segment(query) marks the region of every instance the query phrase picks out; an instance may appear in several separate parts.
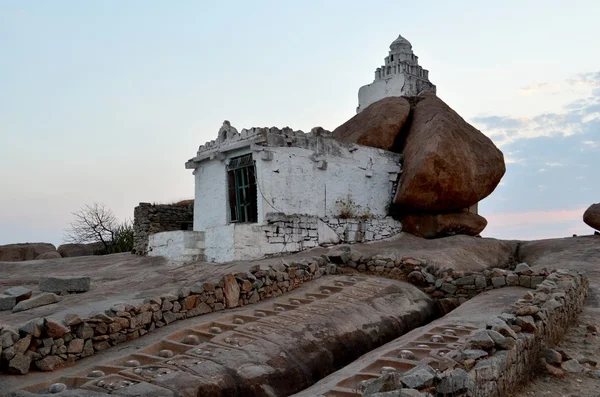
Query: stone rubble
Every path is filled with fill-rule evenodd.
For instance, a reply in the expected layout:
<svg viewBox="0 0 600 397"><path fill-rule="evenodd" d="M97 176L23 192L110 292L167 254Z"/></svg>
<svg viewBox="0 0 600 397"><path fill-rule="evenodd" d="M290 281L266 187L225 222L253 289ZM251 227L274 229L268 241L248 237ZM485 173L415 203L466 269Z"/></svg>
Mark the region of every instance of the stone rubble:
<svg viewBox="0 0 600 397"><path fill-rule="evenodd" d="M90 277L62 277L51 276L47 277L40 277L39 286L40 291L59 294L67 292L85 292L89 291L91 281Z"/></svg>

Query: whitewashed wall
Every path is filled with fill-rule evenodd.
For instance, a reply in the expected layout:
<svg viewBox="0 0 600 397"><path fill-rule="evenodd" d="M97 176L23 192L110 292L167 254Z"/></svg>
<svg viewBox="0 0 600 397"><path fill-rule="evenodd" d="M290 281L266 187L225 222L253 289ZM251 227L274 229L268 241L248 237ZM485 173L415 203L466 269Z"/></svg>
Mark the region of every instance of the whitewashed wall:
<svg viewBox="0 0 600 397"><path fill-rule="evenodd" d="M386 97L409 95L415 95L418 93L412 93L409 87L405 87L405 83L407 83L404 74L396 74L389 77L376 80L372 83L361 87L358 92L359 105L357 109L357 113L363 110L371 104ZM408 79L408 83L412 80Z"/></svg>
<svg viewBox="0 0 600 397"><path fill-rule="evenodd" d="M390 203L393 184L399 170L398 162L399 156L392 153L364 146L356 146L356 150L352 152L341 146L335 147L336 153L327 153L318 157L319 161L314 161L313 151L307 149L292 147L279 147L267 148L273 152L272 161L257 160L257 172L259 176L260 199L264 213L279 212L287 215L302 214L324 217L334 217L338 215L339 208L335 205L337 200L349 198L364 209L368 208L372 214L378 217L385 216ZM326 161L326 169L320 169L323 165L322 160Z"/></svg>

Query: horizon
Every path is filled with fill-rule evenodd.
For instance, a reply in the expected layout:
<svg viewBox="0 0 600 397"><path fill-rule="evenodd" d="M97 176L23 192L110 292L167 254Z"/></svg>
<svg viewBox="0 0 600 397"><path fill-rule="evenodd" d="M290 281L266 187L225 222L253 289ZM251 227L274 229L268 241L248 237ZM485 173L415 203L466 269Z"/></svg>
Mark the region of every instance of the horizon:
<svg viewBox="0 0 600 397"><path fill-rule="evenodd" d="M0 127L4 144L0 146L0 174L4 194L0 196L0 244L47 242L59 246L72 214L86 204L103 203L121 220L133 217L133 208L141 202L172 202L193 198L194 179L183 163L194 156L199 145L214 139L224 119L238 129L265 126L289 127L308 131L317 125L331 131L355 115L359 88L372 82L375 69L382 65L390 44L399 34L408 39L441 98L464 119L488 136L504 153L507 172L497 189L479 204L479 213L489 221L481 236L524 241L594 233L581 219L586 208L599 201L600 191L594 169L600 155L600 55L593 50L600 28L595 20L600 4L590 0L567 4L556 1L507 2L487 6L471 0L458 7L433 0L426 9L412 3L387 5L385 14L357 1L306 2L296 6L270 1L209 5L188 1L167 5L154 1L120 3L82 4L72 1L31 4L0 2L0 39L7 61L0 63Z"/></svg>

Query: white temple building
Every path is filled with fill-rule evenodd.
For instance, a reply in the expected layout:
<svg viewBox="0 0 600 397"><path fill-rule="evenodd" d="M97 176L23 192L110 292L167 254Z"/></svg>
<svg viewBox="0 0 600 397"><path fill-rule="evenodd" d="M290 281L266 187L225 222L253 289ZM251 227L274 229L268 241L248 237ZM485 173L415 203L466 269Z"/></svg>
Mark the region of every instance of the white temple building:
<svg viewBox="0 0 600 397"><path fill-rule="evenodd" d="M420 92L425 90L436 91L436 86L429 81L429 71L421 67L418 63L418 57L413 53L411 43L400 35L398 38L391 43L389 54L385 59L385 64L376 69L374 82L361 87L358 92L359 104L357 108L358 113L371 104L386 97L395 96L415 96Z"/></svg>

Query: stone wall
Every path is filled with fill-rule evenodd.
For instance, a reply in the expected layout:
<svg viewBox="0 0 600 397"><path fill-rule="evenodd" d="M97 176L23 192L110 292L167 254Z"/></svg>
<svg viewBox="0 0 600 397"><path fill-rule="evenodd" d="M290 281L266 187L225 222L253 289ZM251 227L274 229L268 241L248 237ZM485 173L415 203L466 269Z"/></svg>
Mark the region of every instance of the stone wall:
<svg viewBox="0 0 600 397"><path fill-rule="evenodd" d="M385 373L381 377L366 381L361 385L362 395L366 397L378 395L377 392L399 390L414 389L440 396L501 397L509 395L518 390L520 385L529 379L542 360L546 347L553 346L559 342L570 325L575 322L584 305L589 286L587 278L581 274L566 270L556 270L549 274L535 273L521 265L521 272L530 277L542 277L543 281L537 284L534 291L529 291L497 318L488 322L484 328L470 330L470 334L462 345L443 354L443 364L438 363L437 370L426 364L419 365L402 374L394 371ZM456 335L451 328L442 334L431 336L431 343L443 342L445 337ZM415 391L411 395L424 395Z"/></svg>
<svg viewBox="0 0 600 397"><path fill-rule="evenodd" d="M102 311L90 314L88 318L82 318L74 314L67 314L63 320L51 318L36 318L15 329L0 326L0 369L17 374L26 374L31 367L44 371L51 371L57 366L78 360L129 340L133 340L176 321L204 314L255 303L262 300L279 296L300 286L305 282L318 278L327 273L335 272L335 266L330 267L324 258L316 258L302 263L280 264L261 269L259 265L254 266L247 272L226 275L217 283L207 282L183 287L178 290L159 296L146 298L142 303L133 302L117 304Z"/></svg>
<svg viewBox="0 0 600 397"><path fill-rule="evenodd" d="M134 210L134 243L133 254L146 255L150 235L159 232L183 230L191 230L193 221L193 201L188 204L182 205L175 205L140 203Z"/></svg>

